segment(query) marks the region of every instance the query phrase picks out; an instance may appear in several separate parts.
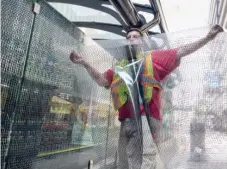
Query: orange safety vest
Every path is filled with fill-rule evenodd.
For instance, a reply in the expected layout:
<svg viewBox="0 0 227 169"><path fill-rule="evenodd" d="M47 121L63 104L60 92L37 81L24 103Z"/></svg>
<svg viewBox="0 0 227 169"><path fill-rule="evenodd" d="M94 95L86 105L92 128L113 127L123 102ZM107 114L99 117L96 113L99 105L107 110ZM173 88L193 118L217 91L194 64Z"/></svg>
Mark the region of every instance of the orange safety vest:
<svg viewBox="0 0 227 169"><path fill-rule="evenodd" d="M153 65L150 53L145 57L144 62L144 68L141 69L143 70L142 73L141 72L139 76L142 76L140 82L136 82L141 84L143 88L143 93L145 101L148 102L150 101L152 97L153 87L160 89L162 88L160 83L156 80L154 79L153 72ZM129 96L129 92L127 87L122 78L116 73L115 72L111 86L111 91L113 102L115 109L116 110L117 110L123 106L126 102L127 101ZM124 67L126 66L128 62L126 60L122 60L119 65L122 67Z"/></svg>

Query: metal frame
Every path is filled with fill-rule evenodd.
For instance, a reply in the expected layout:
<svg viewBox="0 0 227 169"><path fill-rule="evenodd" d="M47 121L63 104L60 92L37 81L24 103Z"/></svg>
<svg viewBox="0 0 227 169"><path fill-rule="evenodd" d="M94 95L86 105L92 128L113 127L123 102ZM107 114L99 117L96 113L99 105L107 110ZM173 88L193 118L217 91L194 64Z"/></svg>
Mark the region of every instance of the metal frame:
<svg viewBox="0 0 227 169"><path fill-rule="evenodd" d="M117 34L121 36L125 36L124 30L128 31L127 30L131 27L135 27L140 28L143 33L153 34L157 34L158 33L154 32L148 30L155 26L159 24L160 30L161 32L165 32L168 31L165 21L164 17L159 0L150 0L150 5L143 5L135 3L133 3L129 0L123 0L125 1L119 0L76 0L46 0L49 2L56 2L60 3L73 4L93 9L97 10L102 11L114 17L121 25L117 25L104 23L94 22L79 22L75 21L73 22L76 26L80 27L84 27L98 29L103 30ZM141 11L149 13L154 15L154 19L148 23L144 23L138 14L138 11ZM116 11L111 9L106 6L102 6L105 5L111 5L111 4L115 7Z"/></svg>
<svg viewBox="0 0 227 169"><path fill-rule="evenodd" d="M119 35L124 37L126 36L126 32L122 32L124 31L123 26L119 25L106 23L92 22L73 22L74 25L78 27L90 28L106 31ZM151 35L159 34L158 32L148 31L148 34Z"/></svg>

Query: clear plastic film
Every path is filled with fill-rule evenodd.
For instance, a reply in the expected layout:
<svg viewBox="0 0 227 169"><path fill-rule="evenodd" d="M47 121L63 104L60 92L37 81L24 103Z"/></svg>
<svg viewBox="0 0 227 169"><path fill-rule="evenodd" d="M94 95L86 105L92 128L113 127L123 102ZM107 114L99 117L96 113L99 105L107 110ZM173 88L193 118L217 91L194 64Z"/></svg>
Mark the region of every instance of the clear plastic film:
<svg viewBox="0 0 227 169"><path fill-rule="evenodd" d="M142 38L129 42L127 46L124 46L126 53L125 57L118 60L114 67L114 73L117 78L113 79L112 88L112 96L115 108L119 110L119 118L122 124L120 131L120 135L118 149L118 158L119 160L118 167L123 168L123 167L134 168L153 168L157 165L156 158L156 154L159 155L159 135L160 129L159 119L156 119L151 116L151 112L150 105L152 97L153 87L155 86L157 90L161 90L161 84L153 78L153 67L152 63L151 52L146 50L148 46L145 42L143 38ZM116 92L120 92L121 91L119 90L124 90L124 95L127 95L127 100L125 104L123 95ZM118 104L122 104L121 107L117 107L117 103ZM119 99L122 103L119 103Z"/></svg>
<svg viewBox="0 0 227 169"><path fill-rule="evenodd" d="M124 102L124 95L121 94L117 95L115 91L124 89L127 96L127 101L121 106L115 105L118 109L121 126L118 149L118 167L145 168L187 168L203 168L207 167L214 168L218 165L221 168L225 168L226 164L225 159L227 155L223 152L226 148L227 144L226 139L226 127L225 123L226 119L226 83L225 79L226 75L226 33L219 33L216 38L208 42L204 41L200 42L201 47L195 48L195 44L206 36L210 28L202 28L198 29L185 31L175 33L163 34L138 39L134 41L121 40L103 41L97 42L114 57L114 61L113 68L115 77L110 87L115 89L112 92L112 102ZM197 48L192 52L187 54L179 60L177 56L182 51ZM147 83L144 85L144 79L142 78L145 74L154 75L150 80L151 84ZM152 96L149 101L149 95L145 91L149 85L153 87ZM152 72L145 72L144 67L149 67L148 58L149 58L153 68ZM159 91L161 98L156 96ZM136 144L131 145L136 140ZM162 99L159 105L159 99Z"/></svg>
<svg viewBox="0 0 227 169"><path fill-rule="evenodd" d="M226 69L227 59L226 55L227 37L226 33L221 33L215 38L196 51L182 58L180 62L175 64L177 52L181 49L186 50L185 45L190 44L206 36L211 28L201 28L173 33L161 34L142 38L135 41L121 40L104 40L95 42L88 38L78 29L43 1L39 2L41 10L38 16L31 12L33 2L22 0L2 1L2 35L1 50L2 54L1 77L1 167L5 169L44 169L53 168L57 169L86 168L90 159L94 162L94 168L147 168L165 168L169 169L208 168L222 169L226 168L227 150L227 130L226 97L227 76ZM85 66L72 63L69 58L72 49L102 75L104 73L109 82L105 87L98 85L90 75ZM158 92L162 92L160 97L156 97ZM114 98L113 94L122 93ZM119 80L119 84L113 83Z"/></svg>

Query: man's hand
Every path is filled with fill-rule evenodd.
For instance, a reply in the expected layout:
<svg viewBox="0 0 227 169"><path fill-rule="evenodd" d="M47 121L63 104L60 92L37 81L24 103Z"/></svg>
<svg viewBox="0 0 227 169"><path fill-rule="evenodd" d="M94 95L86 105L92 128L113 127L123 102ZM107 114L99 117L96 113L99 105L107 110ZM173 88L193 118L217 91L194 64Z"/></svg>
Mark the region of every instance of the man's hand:
<svg viewBox="0 0 227 169"><path fill-rule="evenodd" d="M222 27L219 25L216 25L212 26L212 27L210 31L207 35L207 38L210 40L214 39L218 33L219 33L224 31Z"/></svg>
<svg viewBox="0 0 227 169"><path fill-rule="evenodd" d="M108 81L104 75L104 74L101 73L94 68L74 51L72 51L69 58L70 58L70 60L74 63L83 65L87 70L91 77L95 80L98 85L107 87L108 86L110 85Z"/></svg>
<svg viewBox="0 0 227 169"><path fill-rule="evenodd" d="M73 63L85 65L85 62L83 58L81 57L76 53L74 52L76 51L72 51L70 55L70 59Z"/></svg>

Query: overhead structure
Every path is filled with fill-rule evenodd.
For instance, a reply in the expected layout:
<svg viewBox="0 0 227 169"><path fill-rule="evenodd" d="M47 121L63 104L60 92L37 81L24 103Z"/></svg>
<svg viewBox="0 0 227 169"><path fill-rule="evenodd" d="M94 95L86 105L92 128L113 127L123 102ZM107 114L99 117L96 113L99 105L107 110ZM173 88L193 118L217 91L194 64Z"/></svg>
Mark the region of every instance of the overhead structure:
<svg viewBox="0 0 227 169"><path fill-rule="evenodd" d="M118 0L91 0L93 1L87 0L46 0L52 4L59 3L74 5L89 8L98 11L102 12L114 18L118 23L107 23L107 21L100 20L94 16L87 20L82 20L76 19L80 16L86 16L88 11L80 12L79 14L75 12L76 18L70 21L74 23L77 27L89 28L106 31L112 33L119 35L123 37L125 36L125 32L131 27L135 27L140 28L142 32L146 32L149 34L155 34L164 32L168 31L160 2L159 0L150 0L145 4L134 3L133 0L124 0L126 1Z"/></svg>
<svg viewBox="0 0 227 169"><path fill-rule="evenodd" d="M222 26L226 29L227 29L227 1L225 0L212 0L211 3L210 10L209 23L212 24L218 24Z"/></svg>

